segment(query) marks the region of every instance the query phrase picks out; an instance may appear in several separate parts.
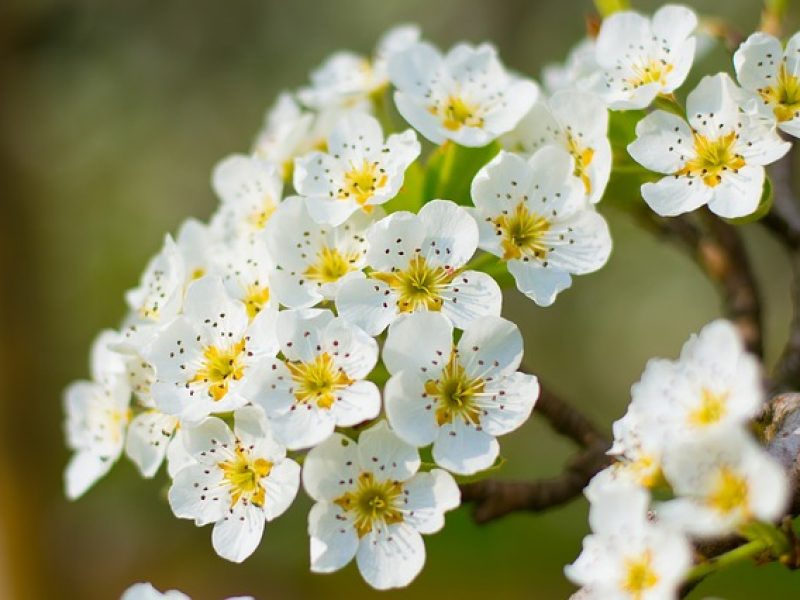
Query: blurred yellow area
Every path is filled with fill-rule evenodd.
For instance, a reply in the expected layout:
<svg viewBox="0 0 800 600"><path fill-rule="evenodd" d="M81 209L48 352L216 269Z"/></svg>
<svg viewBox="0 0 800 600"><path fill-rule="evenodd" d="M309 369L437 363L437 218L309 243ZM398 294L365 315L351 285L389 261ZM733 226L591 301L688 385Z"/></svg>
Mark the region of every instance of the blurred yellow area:
<svg viewBox="0 0 800 600"><path fill-rule="evenodd" d="M543 64L562 59L583 34L589 1L467 0L208 1L6 0L0 9L0 396L0 598L108 600L136 581L151 580L160 588L178 588L201 600L249 593L260 599L340 598L350 600L378 596L361 581L353 565L327 577L309 573L305 498L268 528L260 549L243 566L228 563L213 555L209 531L173 517L165 501L166 475L143 481L124 460L80 501L69 504L62 495L62 471L68 457L62 435L61 391L70 380L87 376L88 343L101 328L117 325L124 313L123 291L134 285L148 258L186 216L208 217L216 202L209 185L211 166L228 153L247 150L267 108L279 90L303 85L309 71L329 53L343 47L367 53L383 30L399 22L419 22L427 38L445 47L459 40L495 42L508 66L537 77ZM616 249L605 270L580 279L547 310L509 293L504 311L525 333L527 366L607 427L625 411L629 389L651 356L675 356L685 338L720 313L717 293L683 252L639 230L625 214L607 210ZM428 559L423 573L410 588L380 595L385 598L565 598L572 590L561 569L577 556L586 527L586 503L579 501L541 515L517 514L485 527L472 524L467 507L449 515L446 529L427 539ZM756 225L746 227L746 236L764 291L768 361L774 361L784 340L789 314L789 268L777 245ZM526 426L503 440L504 477L543 477L558 473L572 449L534 416ZM731 599L799 597L800 577L774 565L767 567L744 566L713 577L697 588L691 597L719 596ZM720 11L744 32L758 24L760 3L750 0L692 2L700 12ZM714 48L695 69L695 75L730 66L725 50ZM655 2L635 3L651 11Z"/></svg>

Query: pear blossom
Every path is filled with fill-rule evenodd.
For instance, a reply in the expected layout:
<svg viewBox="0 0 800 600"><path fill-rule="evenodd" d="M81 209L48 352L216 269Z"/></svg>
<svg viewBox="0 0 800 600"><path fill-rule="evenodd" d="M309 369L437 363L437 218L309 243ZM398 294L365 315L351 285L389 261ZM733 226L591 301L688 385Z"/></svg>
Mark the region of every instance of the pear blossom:
<svg viewBox="0 0 800 600"><path fill-rule="evenodd" d="M64 392L64 405L66 416L65 431L69 448L74 452L64 473L67 498L75 499L84 494L95 482L106 474L122 453L125 439L125 433L130 417L131 390L127 378L123 358L108 347L117 339L117 332L107 330L98 335L92 346L91 369L92 381L75 381Z"/></svg>
<svg viewBox="0 0 800 600"><path fill-rule="evenodd" d="M765 176L764 166L779 159L788 151L790 144L781 140L772 124L760 117L742 112L737 104L735 86L726 73L713 76L706 76L687 97L688 122L674 114L659 110L650 114L636 124L636 139L628 147L629 154L645 168L668 175L655 183L645 183L641 189L644 200L660 216L673 216L692 211L706 204L713 213L726 218L742 217L753 213L759 205Z"/></svg>
<svg viewBox="0 0 800 600"><path fill-rule="evenodd" d="M339 226L320 225L313 220L303 199L299 197L290 197L285 200L265 231L264 239L270 255L279 269L270 273L270 299L274 295L275 299L285 306L293 308L311 307L323 300L332 300L342 285L351 279L364 277L362 270L366 265L367 242L365 235L372 218L361 212L356 213Z"/></svg>
<svg viewBox="0 0 800 600"><path fill-rule="evenodd" d="M264 408L277 439L288 448L292 450L314 446L329 436L336 426L349 427L375 418L379 414L381 404L379 390L375 384L365 379L377 363L378 349L376 341L361 330L327 310L307 309L281 311L278 316L276 330L282 358L269 361L261 366L254 380L253 401Z"/></svg>
<svg viewBox="0 0 800 600"><path fill-rule="evenodd" d="M696 14L689 8L677 5L665 5L648 18L634 11L615 12L603 21L595 43L595 58L601 70L592 87L598 93L603 95L611 109L625 110L646 108L659 94L670 94L683 83L691 68L694 59L696 42L693 34L698 22Z"/></svg>
<svg viewBox="0 0 800 600"><path fill-rule="evenodd" d="M282 198L283 182L277 165L255 156L232 155L219 162L214 170L212 178L213 186L221 201L221 205L211 224L218 229L222 238L228 242L241 238L248 238L263 230Z"/></svg>
<svg viewBox="0 0 800 600"><path fill-rule="evenodd" d="M150 478L154 476L167 455L168 450L173 443L174 436L179 424L179 419L172 415L168 415L155 409L147 409L134 417L129 425L125 441L125 454L136 465L143 477Z"/></svg>
<svg viewBox="0 0 800 600"><path fill-rule="evenodd" d="M585 91L590 89L592 78L599 68L595 55L595 40L589 37L585 37L570 50L565 61L560 64L555 63L546 65L542 70L542 80L546 91L550 94L563 90L574 90Z"/></svg>
<svg viewBox="0 0 800 600"><path fill-rule="evenodd" d="M433 534L444 526L444 513L457 507L460 502L460 492L451 475L439 469L419 473L420 459L417 450L397 437L383 420L361 433L357 443L337 433L310 451L304 464L303 475L304 488L316 503L309 514L311 571L325 573L341 569L355 557L360 573L369 585L379 590L407 586L421 570L425 559L425 548L420 534Z"/></svg>
<svg viewBox="0 0 800 600"><path fill-rule="evenodd" d="M298 97L305 105L315 109L324 109L332 106L355 107L367 107L371 97L386 87L388 83L387 64L391 56L418 41L420 37L419 27L415 25L402 25L393 28L381 37L377 45L373 59L348 51L336 52L311 74L311 85L298 91Z"/></svg>
<svg viewBox="0 0 800 600"><path fill-rule="evenodd" d="M219 417L208 417L187 432L185 439L186 448L193 458L195 463L182 468L174 477L168 496L170 507L178 518L194 519L197 527L213 523L212 544L218 555L233 562L241 562L251 555L261 541L266 521L271 521L286 511L295 498L300 483L300 465L286 457L286 449L274 440L260 408L249 406L235 411L233 432Z"/></svg>
<svg viewBox="0 0 800 600"><path fill-rule="evenodd" d="M263 311L277 311L278 303L272 290L271 282L275 272L274 261L263 239L253 240L239 238L228 246L219 249L214 262L214 270L221 278L229 295L245 305L248 317L252 321Z"/></svg>
<svg viewBox="0 0 800 600"><path fill-rule="evenodd" d="M763 32L755 32L737 50L734 55L734 64L739 84L749 93L759 111L776 122L779 129L795 137L800 137L800 31L791 37L784 48L779 40L773 36Z"/></svg>
<svg viewBox="0 0 800 600"><path fill-rule="evenodd" d="M209 414L230 411L242 406L248 402L246 386L254 365L275 355L277 348L274 332L274 312L264 311L251 321L244 304L229 297L220 278L208 276L196 281L189 286L182 314L161 331L144 353L144 357L153 366L156 380L150 388L157 408L167 414L177 416L184 422L196 423Z"/></svg>
<svg viewBox="0 0 800 600"><path fill-rule="evenodd" d="M608 113L601 98L592 93L573 90L555 92L549 100L542 96L513 131L502 138L504 146L509 150L532 154L545 145L556 145L568 151L573 158L575 166L574 175L580 179L591 202L596 203L601 199L610 176L612 163L611 146L608 137Z"/></svg>
<svg viewBox="0 0 800 600"><path fill-rule="evenodd" d="M487 145L499 136L511 130L530 109L538 95L538 86L531 80L521 78L508 72L498 58L496 49L490 43L477 46L457 44L444 57L438 49L427 43L419 42L391 56L388 67L390 79L397 89L394 96L397 109L406 120L425 137L436 144L449 140L463 146L477 147Z"/></svg>
<svg viewBox="0 0 800 600"><path fill-rule="evenodd" d="M379 121L367 114L355 112L344 115L330 134L327 141L327 152L312 152L296 160L294 172L294 186L299 195L306 197L308 212L316 222L338 226L355 212L360 210L368 213L395 196L402 185L405 171L420 153L420 145L413 130L409 129L402 133L389 135L385 140Z"/></svg>
<svg viewBox="0 0 800 600"><path fill-rule="evenodd" d="M517 371L523 354L522 337L516 325L500 317L486 316L467 325L457 344L453 341L453 325L443 315L433 312L420 312L404 316L390 326L383 352L384 363L392 375L385 388L386 415L393 429L403 441L418 447L431 445L434 460L439 466L459 474L471 474L490 467L498 457L499 447L496 437L514 431L528 419L539 394L538 378Z"/></svg>
<svg viewBox="0 0 800 600"><path fill-rule="evenodd" d="M480 248L503 259L515 280L518 289L541 306L551 306L558 293L571 286L572 275L586 274L600 269L610 256L612 243L607 224L586 199L584 186L575 175L575 161L565 149L546 145L528 159L503 151L479 171L472 183L472 196L480 229Z"/></svg>
<svg viewBox="0 0 800 600"><path fill-rule="evenodd" d="M280 174L284 181L290 181L295 157L302 155L315 147L324 147L326 133L318 127L320 119L313 113L304 111L291 93L283 92L278 97L274 104L266 113L264 126L257 136L253 149L254 155L271 163L278 165Z"/></svg>
<svg viewBox="0 0 800 600"><path fill-rule="evenodd" d="M478 229L474 219L465 209L447 200L432 200L424 205L417 215L403 211L395 212L371 226L366 235L367 243L366 263L372 268L367 278L351 279L341 286L336 296L336 306L339 314L372 335L377 335L401 314L419 311L440 311L461 329L478 318L499 315L502 301L501 291L494 279L487 274L466 269L468 262L475 252L478 241Z"/></svg>
<svg viewBox="0 0 800 600"><path fill-rule="evenodd" d="M648 600L675 598L685 575L692 563L692 548L684 535L651 518L648 512L649 494L635 485L605 480L601 483L593 480L585 492L590 501L589 521L593 532L584 539L582 552L575 562L565 568L565 574L571 581L583 587L581 598L593 599Z"/></svg>
<svg viewBox="0 0 800 600"><path fill-rule="evenodd" d="M698 537L717 536L735 532L739 526L751 520L775 521L782 515L788 504L790 488L787 477L779 463L774 459L740 427L713 430L702 436L689 438L671 448L664 461L664 473L677 497L656 506L657 513L664 522Z"/></svg>

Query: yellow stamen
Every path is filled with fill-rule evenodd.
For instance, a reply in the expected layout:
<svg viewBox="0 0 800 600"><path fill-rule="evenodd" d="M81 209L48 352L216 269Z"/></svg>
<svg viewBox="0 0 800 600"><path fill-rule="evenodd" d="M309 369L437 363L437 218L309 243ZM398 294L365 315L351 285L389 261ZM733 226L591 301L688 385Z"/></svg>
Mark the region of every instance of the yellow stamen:
<svg viewBox="0 0 800 600"><path fill-rule="evenodd" d="M796 117L800 117L800 77L789 72L784 61L780 66L777 79L773 86L758 90L763 100L768 104L772 105L775 116L780 122L789 121Z"/></svg>
<svg viewBox="0 0 800 600"><path fill-rule="evenodd" d="M442 425L453 422L456 417L461 417L465 423L479 425L480 421L481 410L476 401L479 396L484 392L485 384L483 379L469 376L459 361L455 350L453 350L447 364L442 371L438 379L426 381L424 388L426 396L435 400L437 404L435 414L438 425Z"/></svg>
<svg viewBox="0 0 800 600"><path fill-rule="evenodd" d="M245 368L243 361L246 343L244 339L225 348L210 346L204 348L202 364L189 383L201 383L208 384L208 393L215 401L219 401L227 394L230 383L239 380L243 377Z"/></svg>
<svg viewBox="0 0 800 600"><path fill-rule="evenodd" d="M667 83L666 79L668 74L673 70L673 65L663 60L650 59L650 60L635 63L632 68L634 73L632 77L628 78L627 82L629 86L635 89L648 84L657 83L663 86Z"/></svg>
<svg viewBox="0 0 800 600"><path fill-rule="evenodd" d="M726 515L736 510L742 510L746 513L749 513L749 483L741 476L728 467L724 467L719 471L715 487L707 499L707 503L713 508L722 514Z"/></svg>
<svg viewBox="0 0 800 600"><path fill-rule="evenodd" d="M629 594L632 600L641 600L647 590L655 586L659 582L659 577L652 567L652 557L650 551L645 551L642 555L625 559L625 575L622 585L622 589Z"/></svg>
<svg viewBox="0 0 800 600"><path fill-rule="evenodd" d="M436 311L441 310L444 300L441 294L454 278L458 272L441 266L430 266L422 255L415 255L409 262L406 269L390 272L373 272L370 276L386 283L398 294L397 307L402 312L411 312L421 309Z"/></svg>
<svg viewBox="0 0 800 600"><path fill-rule="evenodd" d="M309 266L304 273L307 278L311 280L323 283L332 283L337 281L342 277L356 268L354 265L357 261L359 256L356 252L349 255L342 254L337 248L330 248L326 246L320 249L317 253L317 261Z"/></svg>
<svg viewBox="0 0 800 600"><path fill-rule="evenodd" d="M464 127L483 127L484 123L484 119L480 116L478 107L470 103L458 95L451 95L446 99L429 107L429 111L440 118L444 127L449 130L453 131L457 131Z"/></svg>
<svg viewBox="0 0 800 600"><path fill-rule="evenodd" d="M701 392L701 397L699 406L690 412L688 417L690 424L697 426L705 426L714 424L720 421L725 415L727 411L727 400L728 396L727 392L723 393L716 393L704 387Z"/></svg>
<svg viewBox="0 0 800 600"><path fill-rule="evenodd" d="M386 185L388 178L383 168L376 162L370 162L365 159L360 166L355 166L344 174L344 183L342 188L338 192L338 198L343 200L348 199L353 199L364 208L368 208L365 204L375 193L379 189Z"/></svg>
<svg viewBox="0 0 800 600"><path fill-rule="evenodd" d="M294 394L297 402L305 404L315 402L318 407L324 409L330 409L336 399L337 391L354 383L342 369L336 366L331 356L327 353L323 353L316 356L314 360L308 363L287 361L286 364L295 383Z"/></svg>
<svg viewBox="0 0 800 600"><path fill-rule="evenodd" d="M277 203L270 197L266 197L263 202L263 206L247 215L247 221L254 230L261 230L265 228L269 220L277 209Z"/></svg>
<svg viewBox="0 0 800 600"><path fill-rule="evenodd" d="M738 172L746 163L743 156L735 151L737 135L734 131L715 139L711 139L699 134L694 133L694 149L696 156L685 164L685 165L676 175L696 177L701 177L704 183L710 187L716 187L722 180L722 173L727 171Z"/></svg>
<svg viewBox="0 0 800 600"><path fill-rule="evenodd" d="M270 291L268 287L255 284L251 284L247 286L244 301L248 316L251 320L263 309L264 305L268 303L270 296Z"/></svg>
<svg viewBox="0 0 800 600"><path fill-rule="evenodd" d="M246 450L237 444L235 451L235 457L228 461L218 463L219 468L223 471L223 477L231 487L231 509L235 506L244 495L251 503L257 506L263 506L265 502L265 490L261 483L261 479L268 476L272 467L272 463L262 458L251 460Z"/></svg>
<svg viewBox="0 0 800 600"><path fill-rule="evenodd" d="M591 194L592 188L591 181L588 172L588 168L594 157L594 149L582 146L576 138L571 133L567 133L567 144L569 152L573 156L575 163L574 175L582 180L587 195Z"/></svg>
<svg viewBox="0 0 800 600"><path fill-rule="evenodd" d="M511 214L504 213L493 220L497 235L502 236L501 245L504 251L503 259L506 260L533 257L544 260L549 248L544 239L545 235L550 230L550 223L545 217L529 211L525 203L520 201Z"/></svg>
<svg viewBox="0 0 800 600"><path fill-rule="evenodd" d="M333 501L347 512L352 512L354 525L359 538L363 537L372 531L374 524L389 525L402 522L404 517L399 509L403 494L403 487L401 483L396 481L377 481L372 473L362 472L358 477L356 489L348 492Z"/></svg>

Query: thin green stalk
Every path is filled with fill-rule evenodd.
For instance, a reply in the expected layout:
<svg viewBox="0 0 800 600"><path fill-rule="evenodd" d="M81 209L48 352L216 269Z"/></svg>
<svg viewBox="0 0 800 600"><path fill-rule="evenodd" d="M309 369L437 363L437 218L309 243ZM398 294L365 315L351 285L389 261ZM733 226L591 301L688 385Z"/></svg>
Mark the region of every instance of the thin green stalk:
<svg viewBox="0 0 800 600"><path fill-rule="evenodd" d="M453 175L454 166L457 161L457 155L460 147L454 142L448 139L443 146L443 157L435 190L435 198L445 198L444 193Z"/></svg>
<svg viewBox="0 0 800 600"><path fill-rule="evenodd" d="M756 557L763 553L771 548L769 540L759 539L744 544L736 548L718 556L706 562L698 564L689 571L685 579L685 584L690 584L698 582L713 573L733 565Z"/></svg>

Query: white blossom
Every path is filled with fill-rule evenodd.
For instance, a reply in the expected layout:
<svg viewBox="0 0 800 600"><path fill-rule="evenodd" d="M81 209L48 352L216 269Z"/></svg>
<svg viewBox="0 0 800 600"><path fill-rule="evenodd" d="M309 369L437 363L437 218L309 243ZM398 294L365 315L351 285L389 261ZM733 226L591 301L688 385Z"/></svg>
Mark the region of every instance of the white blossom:
<svg viewBox="0 0 800 600"><path fill-rule="evenodd" d="M517 371L523 354L522 337L516 325L500 317L486 316L469 324L456 345L453 339L453 325L442 315L431 311L409 314L391 325L383 352L384 363L392 376L385 388L386 414L393 429L404 441L419 447L432 445L433 458L438 465L459 474L471 474L490 467L498 457L499 447L496 437L511 432L523 424L530 415L539 393L537 378Z"/></svg>
<svg viewBox="0 0 800 600"><path fill-rule="evenodd" d="M389 62L389 75L396 88L395 103L402 116L426 138L438 144L451 140L463 146L484 146L513 128L532 106L538 95L538 87L533 81L515 76L507 71L498 58L495 48L487 43L476 47L463 43L455 46L444 56L432 45L421 42L393 55Z"/></svg>
<svg viewBox="0 0 800 600"><path fill-rule="evenodd" d="M194 462L176 473L169 491L169 504L176 516L194 520L197 527L213 523L212 542L214 549L221 557L234 562L241 562L251 555L261 541L266 522L280 516L292 503L299 487L300 467L296 462L286 457L285 449L273 439L261 410L255 407L246 407L235 411L233 432L219 417L208 417L186 432L185 445Z"/></svg>
<svg viewBox="0 0 800 600"><path fill-rule="evenodd" d="M615 12L603 21L595 43L595 57L601 71L592 88L605 97L611 109L627 110L644 108L650 104L658 94L669 94L682 84L690 70L694 59L696 41L693 33L697 25L697 15L687 7L676 5L665 5L653 14L651 19L632 11Z"/></svg>
<svg viewBox="0 0 800 600"><path fill-rule="evenodd" d="M595 55L595 40L589 37L585 37L570 50L564 63L560 64L554 63L546 65L542 70L542 80L546 91L550 94L563 90L574 90L585 91L590 89L592 78L599 68Z"/></svg>
<svg viewBox="0 0 800 600"><path fill-rule="evenodd" d="M659 110L643 118L636 126L637 139L627 147L631 156L644 167L667 176L654 183L645 183L641 189L643 198L652 209L661 216L673 216L688 212L707 204L710 210L723 217L731 218L749 215L759 207L765 175L764 166L777 160L787 152L790 145L780 139L771 123L762 117L742 112L737 102L735 86L727 75L721 73L714 76L706 76L687 98L688 123L677 115Z"/></svg>
<svg viewBox="0 0 800 600"><path fill-rule="evenodd" d="M460 502L459 490L451 475L439 469L419 473L420 459L416 449L400 440L383 420L361 433L357 443L340 434L334 434L323 443L310 451L304 464L303 481L306 491L316 502L309 515L311 571L325 573L339 570L354 558L363 577L373 588L384 589L406 586L415 578L424 564L425 550L421 535L434 533L444 526L444 513L457 507Z"/></svg>
<svg viewBox="0 0 800 600"><path fill-rule="evenodd" d="M575 162L568 152L555 146L544 146L527 160L512 153L502 152L478 172L472 183L472 196L480 229L480 248L503 259L515 279L518 289L542 307L554 303L557 294L571 285L572 276L596 271L607 262L612 244L607 224L586 199L584 185L574 176Z"/></svg>
<svg viewBox="0 0 800 600"><path fill-rule="evenodd" d="M254 381L253 401L261 405L267 413L276 438L289 449L310 448L328 437L336 426L353 426L376 417L381 409L380 392L375 384L365 379L377 363L378 349L376 341L361 330L327 310L310 309L279 312L277 323L277 336L283 358L269 361L260 366Z"/></svg>
<svg viewBox="0 0 800 600"><path fill-rule="evenodd" d="M395 196L402 185L405 171L420 153L420 145L413 130L409 129L402 133L389 135L385 140L379 123L374 117L363 113L350 113L340 119L328 138L326 152L312 152L296 160L294 171L294 186L298 194L305 197L309 213L315 221L336 226L342 223L355 212L360 210L368 213Z"/></svg>
<svg viewBox="0 0 800 600"><path fill-rule="evenodd" d="M342 285L336 297L336 306L341 316L359 326L371 335L378 335L399 315L422 310L440 311L460 328L481 317L499 315L502 301L500 289L494 279L485 273L464 269L477 248L478 232L475 221L464 208L446 200L432 200L424 205L417 215L400 210L375 223L366 233L368 249L365 261L371 270L367 278L351 279Z"/></svg>
<svg viewBox="0 0 800 600"><path fill-rule="evenodd" d="M737 50L734 55L734 64L739 84L750 93L756 107L760 112L776 122L779 129L795 137L800 137L800 31L790 38L784 50L779 39L766 33L756 31Z"/></svg>

